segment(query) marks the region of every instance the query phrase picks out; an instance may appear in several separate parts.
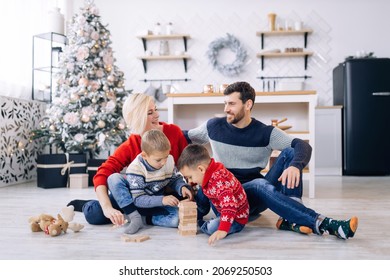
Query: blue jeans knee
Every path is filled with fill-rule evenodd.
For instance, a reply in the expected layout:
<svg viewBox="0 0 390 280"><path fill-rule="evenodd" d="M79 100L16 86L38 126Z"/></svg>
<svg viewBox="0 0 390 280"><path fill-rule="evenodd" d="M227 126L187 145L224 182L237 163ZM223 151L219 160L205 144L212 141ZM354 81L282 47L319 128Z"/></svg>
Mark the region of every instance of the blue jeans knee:
<svg viewBox="0 0 390 280"><path fill-rule="evenodd" d="M124 176L125 175L123 175L119 173L115 173L111 175L110 175L107 180L108 187L112 195L118 204L120 208L123 208L133 203L133 199L130 191L130 187L128 182Z"/></svg>
<svg viewBox="0 0 390 280"><path fill-rule="evenodd" d="M94 225L98 225L111 224L111 220L105 217L101 206L98 200L89 200L84 206L82 210L86 220L89 224ZM109 195L110 200L113 207L114 208L120 211L120 209L112 195Z"/></svg>
<svg viewBox="0 0 390 280"><path fill-rule="evenodd" d="M276 190L290 197L294 197L301 198L303 191L302 176L302 172L300 172L300 178L299 185L296 187L291 189L287 188L287 186L283 184L277 179L282 175L283 171L289 167L294 157L294 148L287 148L282 150L280 154L273 165L265 176L265 178L271 185L275 186Z"/></svg>

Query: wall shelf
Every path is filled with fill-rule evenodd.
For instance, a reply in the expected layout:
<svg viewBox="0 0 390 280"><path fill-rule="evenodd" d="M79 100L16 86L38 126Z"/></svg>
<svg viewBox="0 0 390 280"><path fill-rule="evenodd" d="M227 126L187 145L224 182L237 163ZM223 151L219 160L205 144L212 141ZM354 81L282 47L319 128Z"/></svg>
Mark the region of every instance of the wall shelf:
<svg viewBox="0 0 390 280"><path fill-rule="evenodd" d="M143 65L145 74L147 71L147 61L167 60L183 60L185 72L187 72L187 61L192 58L191 57L187 55L170 55L166 56L142 56L136 57L141 60L142 60Z"/></svg>
<svg viewBox="0 0 390 280"><path fill-rule="evenodd" d="M191 38L190 35L184 34L173 34L171 35L151 35L137 36L137 38L141 39L143 43L144 51L148 50L147 49L147 40L168 40L183 39L184 47L185 51L187 51L187 40Z"/></svg>
<svg viewBox="0 0 390 280"><path fill-rule="evenodd" d="M307 51L303 51L304 52L280 52L278 53L274 52L270 52L258 53L256 56L259 58L261 58L261 69L264 70L264 58L277 58L296 57L304 57L304 68L306 71L307 67L308 57L313 55L315 53Z"/></svg>
<svg viewBox="0 0 390 280"><path fill-rule="evenodd" d="M291 30L271 31L262 31L256 32L256 35L261 37L261 48L264 49L264 37L267 36L276 36L295 35L304 35L304 48L308 47L307 46L307 42L308 34L310 34L314 31L310 29L303 29L301 30Z"/></svg>
<svg viewBox="0 0 390 280"><path fill-rule="evenodd" d="M150 40L172 40L183 39L184 46L184 50L186 53L187 49L187 40L191 38L190 35L184 34L173 34L169 35L151 35L137 36L137 38L141 39L143 43L144 51L147 51L147 41ZM164 60L182 60L184 65L185 72L187 72L187 63L188 61L191 57L185 54L181 55L166 55L144 56L139 56L138 59L142 60L144 71L146 74L147 72L147 62L149 61Z"/></svg>

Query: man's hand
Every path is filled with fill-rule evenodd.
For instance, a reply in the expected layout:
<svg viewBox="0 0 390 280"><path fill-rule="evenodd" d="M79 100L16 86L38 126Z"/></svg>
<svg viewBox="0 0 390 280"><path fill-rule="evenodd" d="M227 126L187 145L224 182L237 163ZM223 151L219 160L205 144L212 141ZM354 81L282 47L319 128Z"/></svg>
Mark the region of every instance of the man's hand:
<svg viewBox="0 0 390 280"><path fill-rule="evenodd" d="M215 244L215 242L226 237L227 236L227 232L225 231L218 230L212 234L209 238L208 240L208 244L211 245Z"/></svg>
<svg viewBox="0 0 390 280"><path fill-rule="evenodd" d="M278 178L278 181L281 181L282 185L285 185L290 189L297 187L300 181L300 173L299 169L293 166L291 166L289 167L283 171L282 175Z"/></svg>

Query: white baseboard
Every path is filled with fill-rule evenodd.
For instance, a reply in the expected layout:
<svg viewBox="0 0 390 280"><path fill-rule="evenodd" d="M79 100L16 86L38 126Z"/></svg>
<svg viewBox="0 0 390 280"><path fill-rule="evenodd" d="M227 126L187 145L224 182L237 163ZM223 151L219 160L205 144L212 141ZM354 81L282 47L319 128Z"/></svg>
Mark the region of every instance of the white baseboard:
<svg viewBox="0 0 390 280"><path fill-rule="evenodd" d="M315 173L316 176L341 176L342 174L342 170L340 166L340 168L334 167L322 167L320 168L316 168Z"/></svg>

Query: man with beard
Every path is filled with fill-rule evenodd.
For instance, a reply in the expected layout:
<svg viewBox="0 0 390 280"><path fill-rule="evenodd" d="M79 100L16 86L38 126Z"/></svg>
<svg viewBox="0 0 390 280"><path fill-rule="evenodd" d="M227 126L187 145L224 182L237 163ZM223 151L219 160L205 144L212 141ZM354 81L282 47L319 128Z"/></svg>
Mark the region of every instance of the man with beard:
<svg viewBox="0 0 390 280"><path fill-rule="evenodd" d="M252 219L268 208L281 216L276 224L277 229L288 230L306 234L311 233L313 229L317 234L322 234L321 225L325 217L306 207L302 203L302 170L309 162L312 150L311 145L300 139L294 138L278 128L261 122L251 117L251 111L255 102L256 93L252 86L246 82L237 82L228 86L224 91L225 101L224 113L228 116L221 118L213 118L196 128L192 129L185 133L189 143L204 144L210 144L215 160L224 164L227 169L233 173L242 184L247 194ZM266 167L273 150L282 151L269 171L264 177L260 172ZM344 226L349 230L350 221L343 221ZM356 228L350 231L354 232Z"/></svg>

